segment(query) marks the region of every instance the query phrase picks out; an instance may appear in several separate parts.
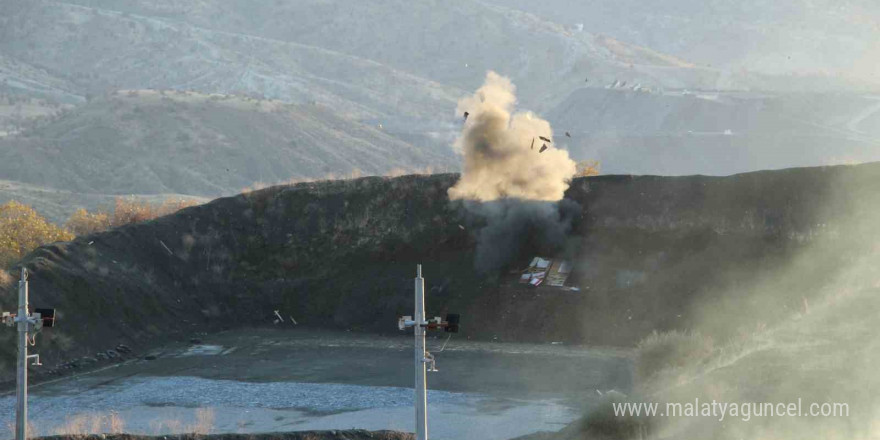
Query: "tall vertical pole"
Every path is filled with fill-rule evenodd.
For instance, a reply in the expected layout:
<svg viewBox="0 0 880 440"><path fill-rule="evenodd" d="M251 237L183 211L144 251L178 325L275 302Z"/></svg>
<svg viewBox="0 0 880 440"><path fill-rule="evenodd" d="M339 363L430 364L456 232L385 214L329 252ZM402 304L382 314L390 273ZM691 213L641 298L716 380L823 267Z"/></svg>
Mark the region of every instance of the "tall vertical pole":
<svg viewBox="0 0 880 440"><path fill-rule="evenodd" d="M19 308L16 318L18 326L18 349L17 372L17 396L16 419L16 440L27 440L27 359L28 329L29 325L28 320L29 316L28 309L28 293L27 270L23 267L21 270L21 278L19 284Z"/></svg>
<svg viewBox="0 0 880 440"><path fill-rule="evenodd" d="M417 277L415 280L415 306L414 319L415 323L414 327L415 341L415 390L416 440L427 440L427 420L426 381L425 346L425 335L426 329L423 325L425 321L424 290L424 280L422 277L422 268L420 264L417 267Z"/></svg>

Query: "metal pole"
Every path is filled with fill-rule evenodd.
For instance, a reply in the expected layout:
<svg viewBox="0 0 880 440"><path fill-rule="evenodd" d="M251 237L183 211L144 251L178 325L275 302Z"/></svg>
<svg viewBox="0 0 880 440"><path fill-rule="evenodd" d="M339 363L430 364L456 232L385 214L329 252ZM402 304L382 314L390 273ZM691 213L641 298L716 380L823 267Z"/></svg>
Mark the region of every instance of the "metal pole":
<svg viewBox="0 0 880 440"><path fill-rule="evenodd" d="M420 263L417 267L417 277L415 280L415 310L414 314L415 354L415 412L416 418L415 422L416 440L427 440L427 412L426 389L425 340L425 335L426 329L423 325L425 321L424 292L424 282Z"/></svg>
<svg viewBox="0 0 880 440"><path fill-rule="evenodd" d="M21 278L19 284L19 309L16 318L18 326L18 336L17 387L16 426L16 440L27 440L27 368L28 320L29 316L28 311L28 294L27 271L24 267L21 270Z"/></svg>

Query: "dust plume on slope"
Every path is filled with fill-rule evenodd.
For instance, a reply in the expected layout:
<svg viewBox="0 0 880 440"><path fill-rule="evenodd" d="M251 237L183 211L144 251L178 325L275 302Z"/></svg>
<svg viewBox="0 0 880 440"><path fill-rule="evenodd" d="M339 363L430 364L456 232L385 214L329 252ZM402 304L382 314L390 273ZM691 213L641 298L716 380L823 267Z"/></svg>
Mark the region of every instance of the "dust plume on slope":
<svg viewBox="0 0 880 440"><path fill-rule="evenodd" d="M475 200L484 202L507 198L554 202L563 198L564 193L576 171L576 163L570 159L567 151L555 148L541 137L552 140L552 131L549 123L531 112L512 112L516 101L515 88L509 79L489 71L482 87L473 95L459 101L457 111L461 115L468 113L462 132L456 141L455 148L464 158L462 178L448 191L451 200ZM540 153L544 144L549 148Z"/></svg>
<svg viewBox="0 0 880 440"><path fill-rule="evenodd" d="M638 438L639 432L652 438L757 439L876 439L880 434L880 401L870 391L880 386L876 365L880 362L880 342L875 323L880 311L880 240L876 226L880 220L880 180L873 169L863 168L831 180L827 193L816 199L816 213L801 213L811 220L807 229L770 238L778 249L789 249L786 263L770 271L732 274L732 284L715 286L700 294L700 300L681 311L695 323L689 332L658 333L640 342L636 364L638 392L628 400L649 403L693 405L695 416L655 417L635 420L644 430L631 430L633 420L610 415L610 404L587 418L580 432L594 432L613 418L614 425L626 427L610 438Z"/></svg>

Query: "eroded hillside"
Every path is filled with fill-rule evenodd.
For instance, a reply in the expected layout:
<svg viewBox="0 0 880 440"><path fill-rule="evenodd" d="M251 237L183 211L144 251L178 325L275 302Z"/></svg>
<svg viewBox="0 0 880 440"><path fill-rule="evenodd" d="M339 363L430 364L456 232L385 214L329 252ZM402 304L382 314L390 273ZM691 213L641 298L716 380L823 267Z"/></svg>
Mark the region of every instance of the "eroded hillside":
<svg viewBox="0 0 880 440"><path fill-rule="evenodd" d="M308 183L276 187L221 199L152 221L41 248L22 261L31 271L32 304L59 308L62 326L46 337L43 351L48 365L85 356L124 343L142 349L169 338L184 338L195 333L246 326L271 325L274 309L294 317L301 325L339 327L365 331L395 331L396 316L411 311L413 265L423 263L429 288L428 307L437 314L458 310L466 336L505 340L556 341L609 345L630 345L655 329L688 328L701 318L690 311L708 297L733 289L745 290L820 237L841 233L838 219L859 205L863 195L877 190L878 164L751 173L726 177L605 176L575 180L566 195L581 206L567 244L550 257L572 258L575 268L567 284L582 289L578 292L550 287L526 288L516 283L518 273L478 273L474 268L474 235L483 224L447 200L446 190L455 182L456 175L411 176ZM757 322L798 304L812 291L809 276L787 281L795 295L759 305L732 297L730 302ZM510 258L509 270L524 267L536 252L527 229L518 252ZM824 262L830 271L846 262L834 257Z"/></svg>

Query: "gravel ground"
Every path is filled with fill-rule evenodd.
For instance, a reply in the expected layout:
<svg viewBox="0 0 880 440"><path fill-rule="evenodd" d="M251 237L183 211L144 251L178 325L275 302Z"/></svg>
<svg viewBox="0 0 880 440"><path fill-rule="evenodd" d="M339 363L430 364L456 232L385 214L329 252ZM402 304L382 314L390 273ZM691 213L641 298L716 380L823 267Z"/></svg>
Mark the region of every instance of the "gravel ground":
<svg viewBox="0 0 880 440"><path fill-rule="evenodd" d="M63 386L47 388L30 396L30 419L38 435L111 431L111 415L122 422L125 431L133 434L166 435L192 431L250 433L301 430L343 429L356 427L373 430L387 429L412 432L413 426L413 390L407 388L285 382L258 383L203 379L194 377L154 377L127 379L81 391ZM499 399L487 395L430 390L428 394L430 419L429 426L433 439L505 439L538 431L557 429L577 417L577 411L561 402ZM12 421L14 414L14 397L0 398L0 418Z"/></svg>
<svg viewBox="0 0 880 440"><path fill-rule="evenodd" d="M133 360L114 367L31 387L30 416L36 435L83 434L121 431L144 435L169 435L187 432L222 433L254 433L352 429L413 431L412 338L372 338L344 333L256 330L209 335L195 344L176 343L154 352L155 360ZM503 440L532 433L557 430L581 414L582 405L595 398L595 388L626 388L628 359L625 353L552 345L474 343L460 340L450 342L441 353L442 340L429 344L437 356L440 372L428 374L429 430L433 439L464 439ZM0 397L0 420L11 421L14 415L14 393ZM0 439L12 437L7 430Z"/></svg>
<svg viewBox="0 0 880 440"><path fill-rule="evenodd" d="M107 412L116 408L125 408L134 405L157 407L227 407L307 410L316 413L332 413L380 407L413 407L413 390L405 388L360 386L356 385L285 382L256 383L225 380L212 380L193 377L138 377L77 392L73 388L66 392L64 386L30 394L30 415L34 418L69 408L75 408L79 411ZM429 390L429 399L434 404L454 404L474 401L485 397L478 395ZM0 416L7 420L14 416L14 395L0 399ZM60 391L59 395L54 395L53 391Z"/></svg>
<svg viewBox="0 0 880 440"><path fill-rule="evenodd" d="M328 431L307 431L288 433L269 433L260 435L224 434L207 436L191 434L176 436L172 440L369 440L413 440L412 434L390 431L342 430L330 430ZM169 440L166 436L158 437L118 434L113 435L67 436L61 436L45 437L44 440L159 440Z"/></svg>

